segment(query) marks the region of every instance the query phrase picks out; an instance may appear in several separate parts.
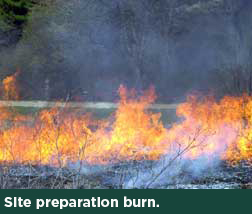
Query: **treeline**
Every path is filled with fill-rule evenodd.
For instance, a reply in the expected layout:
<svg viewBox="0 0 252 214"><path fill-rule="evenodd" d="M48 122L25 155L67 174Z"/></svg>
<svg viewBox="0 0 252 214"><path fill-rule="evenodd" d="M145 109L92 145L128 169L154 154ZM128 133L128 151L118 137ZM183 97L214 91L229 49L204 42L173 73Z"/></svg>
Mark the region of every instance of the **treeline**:
<svg viewBox="0 0 252 214"><path fill-rule="evenodd" d="M88 100L113 100L120 84L139 89L144 89L150 85L155 85L159 97L165 102L174 102L188 92L192 90L208 90L208 87L216 88L220 86L211 87L210 71L221 65L225 65L235 61L236 54L241 52L244 56L250 48L250 43L244 45L244 50L242 43L250 41L249 37L244 35L249 29L251 1L243 0L121 0L114 1L98 0L0 0L1 16L3 21L10 26L21 28L22 36L19 42L14 46L1 49L1 22L0 26L0 81L20 69L21 96L25 99L63 99L67 97ZM227 74L221 71L221 75L226 79Z"/></svg>
<svg viewBox="0 0 252 214"><path fill-rule="evenodd" d="M22 27L23 24L27 21L30 8L32 8L32 7L36 2L32 0L0 0L0 14L2 19L8 24L12 26L18 27Z"/></svg>
<svg viewBox="0 0 252 214"><path fill-rule="evenodd" d="M0 18L4 23L10 27L19 28L23 28L24 26L27 22L30 16L31 10L35 7L47 7L54 3L57 0L0 0Z"/></svg>

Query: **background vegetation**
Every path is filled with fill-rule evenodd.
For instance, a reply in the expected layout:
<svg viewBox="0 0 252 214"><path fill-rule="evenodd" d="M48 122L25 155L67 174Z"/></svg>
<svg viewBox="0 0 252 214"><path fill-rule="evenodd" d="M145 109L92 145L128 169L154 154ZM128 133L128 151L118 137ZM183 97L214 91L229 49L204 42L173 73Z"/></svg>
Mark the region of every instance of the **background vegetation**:
<svg viewBox="0 0 252 214"><path fill-rule="evenodd" d="M0 0L1 15L0 24L0 79L12 74L19 68L22 72L20 78L23 99L66 99L66 98L86 100L115 100L118 86L122 83L130 87L134 87L140 90L154 83L161 101L166 102L175 102L183 99L184 95L196 90L206 93L214 90L219 97L228 94L237 94L250 90L252 82L249 78L251 53L252 17L249 12L252 7L251 1L243 0L189 0L136 0L124 0L114 1L92 0L85 1L77 0ZM243 73L239 81L235 81L239 69Z"/></svg>
<svg viewBox="0 0 252 214"><path fill-rule="evenodd" d="M35 2L31 0L1 0L0 3L0 12L1 16L4 21L5 22L9 24L17 27L21 27L28 19L28 14L30 9L34 4Z"/></svg>

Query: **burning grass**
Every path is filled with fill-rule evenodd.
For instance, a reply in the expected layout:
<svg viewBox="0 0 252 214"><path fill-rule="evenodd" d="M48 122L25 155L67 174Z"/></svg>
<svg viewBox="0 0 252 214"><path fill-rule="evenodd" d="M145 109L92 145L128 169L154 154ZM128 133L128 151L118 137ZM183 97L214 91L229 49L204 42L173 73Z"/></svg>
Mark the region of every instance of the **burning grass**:
<svg viewBox="0 0 252 214"><path fill-rule="evenodd" d="M134 90L128 90L122 85L119 90L120 99L117 110L107 118L101 119L96 119L89 113L83 114L77 109L68 108L67 104L43 110L32 117L28 115L21 115L16 112L4 107L1 108L0 121L2 125L0 136L0 158L2 162L27 164L27 163L58 166L65 166L69 163L80 162L91 164L104 164L136 160L158 160L166 155L176 158L181 157L189 159L196 159L203 156L210 159L217 156L232 163L237 163L243 160L250 161L252 154L251 150L252 98L248 96L238 97L225 97L217 103L211 96L200 100L195 97L189 97L186 102L178 106L177 114L181 121L173 124L168 129L162 121L160 113L154 113L147 109L154 103L156 96L153 88L147 91L139 97Z"/></svg>
<svg viewBox="0 0 252 214"><path fill-rule="evenodd" d="M19 114L11 108L1 107L0 120L1 127L0 136L0 162L10 164L47 165L61 168L78 163L78 172L81 172L84 165L102 165L107 166L112 164L153 161L157 161L159 165L153 169L146 170L148 173L149 179L146 185L147 188L160 179L164 172L171 170L174 164L178 164L178 160L200 160L204 159L205 165L209 165L215 160L225 160L230 166L244 161L252 163L252 97L245 95L241 97L225 97L218 102L212 97L205 97L200 99L194 96L189 97L186 102L178 106L177 115L181 121L171 124L167 127L161 114L150 110L151 105L155 102L156 96L153 87L146 91L139 97L135 90L129 90L122 86L118 90L120 97L117 110L106 117L99 119L95 118L91 113L85 113L81 110L69 107L67 103L64 105L60 104L30 115ZM15 99L20 96L15 92L16 82L16 73L13 78L9 78L3 82L5 93L11 98Z"/></svg>

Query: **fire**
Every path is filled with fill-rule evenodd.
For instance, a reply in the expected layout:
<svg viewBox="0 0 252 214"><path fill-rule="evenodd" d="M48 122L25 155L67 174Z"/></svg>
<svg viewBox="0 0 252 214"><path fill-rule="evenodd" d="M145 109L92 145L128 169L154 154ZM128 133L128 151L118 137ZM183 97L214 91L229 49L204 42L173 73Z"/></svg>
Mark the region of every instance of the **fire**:
<svg viewBox="0 0 252 214"><path fill-rule="evenodd" d="M19 90L17 80L17 78L20 73L19 69L16 73L10 76L7 76L2 82L2 98L7 102L11 100L17 100L21 97L19 95ZM27 119L25 116L25 119L22 115L18 115L14 112L12 108L8 108L4 106L0 106L0 130L4 128L8 122L13 121L18 121L25 120Z"/></svg>
<svg viewBox="0 0 252 214"><path fill-rule="evenodd" d="M4 93L3 98L6 100L18 100L20 98L19 94L19 90L17 82L17 78L20 73L20 71L17 71L14 75L10 76L7 76L3 81L3 87Z"/></svg>
<svg viewBox="0 0 252 214"><path fill-rule="evenodd" d="M201 155L217 154L231 163L236 163L242 160L250 161L252 157L252 146L251 148L252 132L252 97L245 95L241 97L225 97L217 103L212 97L208 97L203 100L200 100L194 97L190 97L187 102L179 106L176 113L186 119L180 125L183 131L189 127L189 131L186 131L186 135L192 131L192 133L197 133L197 128L202 130L195 141L196 147L189 151L189 155L194 153L197 157Z"/></svg>
<svg viewBox="0 0 252 214"><path fill-rule="evenodd" d="M243 160L252 161L252 97L245 95L241 97L225 97L218 102L212 97L198 98L191 95L186 102L178 106L177 115L180 121L168 126L161 118L161 113L153 113L148 108L155 102L156 96L153 87L146 91L140 96L133 90L129 90L122 86L118 90L120 98L116 112L104 120L96 119L90 114L84 114L78 110L74 110L67 106L57 105L53 108L41 111L37 116L22 116L3 107L0 114L1 129L0 134L0 162L17 163L48 164L63 166L70 162L82 161L91 164L104 164L124 161L145 160L157 160L166 155L176 158L177 157L195 159L203 156L210 159L216 157L223 159L231 163L237 163ZM3 84L8 96L5 98L19 98L15 92L15 75L4 80Z"/></svg>
<svg viewBox="0 0 252 214"><path fill-rule="evenodd" d="M166 148L165 142L166 130L160 120L160 114L155 114L147 111L148 106L154 102L155 98L155 94L153 89L151 89L138 99L134 90L128 91L123 87L120 87L119 92L121 99L117 110L115 114L115 119L112 123L112 125L109 124L95 133L96 140L91 146L87 148L87 153L92 155L88 159L92 161L96 160L103 161L110 160L112 156L113 159L121 161L124 160L157 159L162 155L163 155ZM111 131L106 131L111 128Z"/></svg>
<svg viewBox="0 0 252 214"><path fill-rule="evenodd" d="M107 120L96 120L89 114L83 115L68 108L56 107L40 112L37 118L29 124L23 125L21 121L18 125L13 125L0 133L0 160L3 161L19 163L26 163L30 162L35 163L45 164L64 165L69 162L73 162L81 160L90 163L102 163L117 162L125 160L156 159L163 155L166 148L165 139L167 131L160 121L160 114L155 114L147 111L148 106L154 102L155 98L155 94L153 89L148 90L142 97L137 97L134 90L128 91L125 87L120 87L119 94L121 98L116 113Z"/></svg>

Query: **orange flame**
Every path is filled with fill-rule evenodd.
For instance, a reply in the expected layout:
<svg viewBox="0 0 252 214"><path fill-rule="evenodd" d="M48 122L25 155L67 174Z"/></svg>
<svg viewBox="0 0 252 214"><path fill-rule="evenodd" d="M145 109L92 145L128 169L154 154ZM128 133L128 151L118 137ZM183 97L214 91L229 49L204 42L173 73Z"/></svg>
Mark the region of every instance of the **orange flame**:
<svg viewBox="0 0 252 214"><path fill-rule="evenodd" d="M121 99L118 109L113 118L103 121L93 119L90 114L82 115L78 115L78 112L70 112L67 108L63 108L56 107L49 110L45 110L40 113L38 118L29 125L20 125L11 127L0 134L0 161L24 163L25 162L35 162L43 164L50 164L63 165L70 161L75 161L82 160L91 163L107 163L111 161L116 162L124 160L155 159L159 158L164 152L166 146L164 143L166 130L160 122L160 114L155 114L147 111L147 107L155 101L155 94L153 88L146 92L143 96L138 98L133 90L129 91L121 85L119 92Z"/></svg>
<svg viewBox="0 0 252 214"><path fill-rule="evenodd" d="M14 117L14 123L10 125L2 125L0 133L0 161L14 163L27 163L50 164L63 166L70 162L83 161L92 164L103 164L114 162L137 160L157 160L166 155L178 155L185 158L194 159L203 156L209 158L216 156L226 160L231 163L236 163L242 160L252 161L252 97L247 96L239 97L225 97L218 102L212 97L207 97L201 100L192 96L177 108L177 115L181 118L181 122L174 123L169 129L161 122L161 113L153 113L147 109L154 103L156 97L153 87L138 98L134 90L128 90L122 85L119 89L120 100L116 112L107 119L103 120L94 119L91 114L83 114L78 111L74 111L67 107L63 108L56 106L48 110L42 110L35 119L30 117L25 118L17 116ZM3 111L0 115L0 121L4 124L9 118Z"/></svg>
<svg viewBox="0 0 252 214"><path fill-rule="evenodd" d="M3 81L4 96L2 97L6 100L19 100L20 96L19 95L19 90L17 82L17 78L20 73L20 71L17 71L14 75L10 76L7 76Z"/></svg>

